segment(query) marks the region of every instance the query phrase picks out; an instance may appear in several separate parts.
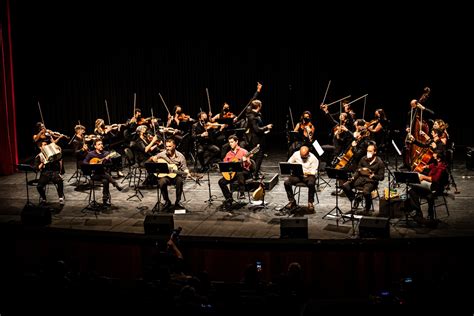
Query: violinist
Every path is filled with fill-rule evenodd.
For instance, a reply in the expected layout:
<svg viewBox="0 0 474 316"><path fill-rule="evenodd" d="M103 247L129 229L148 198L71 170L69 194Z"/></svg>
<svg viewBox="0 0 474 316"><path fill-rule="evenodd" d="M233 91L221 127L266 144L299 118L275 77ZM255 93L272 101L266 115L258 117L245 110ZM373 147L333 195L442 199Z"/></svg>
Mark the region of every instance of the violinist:
<svg viewBox="0 0 474 316"><path fill-rule="evenodd" d="M219 156L220 150L217 146L213 144L212 140L213 132L209 125L207 113L201 111L198 115L198 121L192 127L192 135L194 139L196 148L196 154L201 166L201 172L206 172L209 168L209 164L212 160L214 158Z"/></svg>
<svg viewBox="0 0 474 316"><path fill-rule="evenodd" d="M135 143L134 148L135 149L137 163L141 164L153 155L157 154L159 151L159 146L163 144L161 137L157 135L152 135L147 133L148 127L144 125L141 125L136 128L136 133L139 135Z"/></svg>
<svg viewBox="0 0 474 316"><path fill-rule="evenodd" d="M311 122L312 116L310 111L304 111L301 116L301 120L296 125L294 129L295 132L298 132L299 136L293 143L290 147L290 155L297 150L303 145L305 145L309 148L313 148L312 143L314 139L314 135L315 129L314 124Z"/></svg>
<svg viewBox="0 0 474 316"><path fill-rule="evenodd" d="M381 108L375 110L375 118L371 121L366 123L366 129L370 132L370 136L371 140L375 141L378 146L379 153L381 153L385 147L386 139L387 134L389 130L389 122L386 116L385 111Z"/></svg>
<svg viewBox="0 0 474 316"><path fill-rule="evenodd" d="M41 143L45 141L47 144L52 143L56 143L62 138L67 136L56 132L52 132L51 130L46 129L45 125L41 122L37 122L36 125L37 132L33 136L33 140L36 144L38 149L39 148L41 147Z"/></svg>
<svg viewBox="0 0 474 316"><path fill-rule="evenodd" d="M182 126L186 123L195 121L190 116L185 114L182 109L183 108L179 105L175 105L173 109L173 116L169 113L168 116L167 127L170 127L184 131L186 129Z"/></svg>
<svg viewBox="0 0 474 316"><path fill-rule="evenodd" d="M236 117L236 115L230 111L230 105L226 102L224 102L221 112L217 114L209 120L212 122L215 122L220 119L232 119Z"/></svg>
<svg viewBox="0 0 474 316"><path fill-rule="evenodd" d="M328 144L322 146L325 152L325 156L323 156L328 165L333 161L333 158L339 156L348 147L352 140L352 135L351 130L355 127L349 125L348 117L348 113L341 113L339 116L339 121L335 120L332 114L330 114L326 104L321 105L321 109L325 112L325 116L327 120L332 127L331 133L332 135L332 145Z"/></svg>
<svg viewBox="0 0 474 316"><path fill-rule="evenodd" d="M353 110L350 101L349 103L349 99L345 99L341 101L341 102L344 113L347 113L347 119L350 126L352 126L354 123L356 119L356 114Z"/></svg>
<svg viewBox="0 0 474 316"><path fill-rule="evenodd" d="M360 159L364 156L367 151L367 148L370 142L369 137L370 133L367 129L365 120L361 119L357 119L354 124L356 130L353 134L353 140L351 144L353 155L351 166L353 170L358 164Z"/></svg>

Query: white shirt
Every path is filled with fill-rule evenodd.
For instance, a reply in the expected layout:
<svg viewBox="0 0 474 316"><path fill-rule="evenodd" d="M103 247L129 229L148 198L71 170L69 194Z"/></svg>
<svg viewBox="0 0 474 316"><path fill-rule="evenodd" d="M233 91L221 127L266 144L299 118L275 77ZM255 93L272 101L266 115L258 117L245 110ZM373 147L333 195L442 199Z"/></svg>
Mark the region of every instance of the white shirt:
<svg viewBox="0 0 474 316"><path fill-rule="evenodd" d="M307 174L316 175L319 165L319 161L316 157L315 155L310 152L308 157L305 162L301 157L299 149L289 158L288 162L290 163L294 163L301 164L303 169L303 173L306 175Z"/></svg>

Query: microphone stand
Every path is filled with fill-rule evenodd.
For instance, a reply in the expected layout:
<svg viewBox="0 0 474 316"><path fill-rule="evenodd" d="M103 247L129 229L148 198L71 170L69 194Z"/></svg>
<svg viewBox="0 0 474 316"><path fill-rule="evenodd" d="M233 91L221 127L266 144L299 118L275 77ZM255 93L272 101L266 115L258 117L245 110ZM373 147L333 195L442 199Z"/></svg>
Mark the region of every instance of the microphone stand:
<svg viewBox="0 0 474 316"><path fill-rule="evenodd" d="M209 195L209 199L205 201L203 201L209 205L206 207L210 207L215 199L217 199L217 197L216 195L212 195L211 191L210 176L210 170L208 167L207 173L208 191Z"/></svg>

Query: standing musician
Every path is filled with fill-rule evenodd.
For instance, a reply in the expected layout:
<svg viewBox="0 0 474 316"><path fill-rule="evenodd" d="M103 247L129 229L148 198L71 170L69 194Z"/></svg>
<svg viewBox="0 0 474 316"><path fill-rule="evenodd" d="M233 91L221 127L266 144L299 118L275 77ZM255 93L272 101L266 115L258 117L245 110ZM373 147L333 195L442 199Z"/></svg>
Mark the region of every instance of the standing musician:
<svg viewBox="0 0 474 316"><path fill-rule="evenodd" d="M209 164L212 160L214 158L218 157L220 153L220 148L213 144L212 139L213 139L214 127L218 127L222 130L223 126L214 125L218 123L212 123L208 122L208 115L204 112L200 112L198 115L198 121L192 127L192 135L195 141L197 157L200 163L201 167L201 172L206 172L209 168Z"/></svg>
<svg viewBox="0 0 474 316"><path fill-rule="evenodd" d="M237 180L239 188L239 199L245 198L245 180L250 178L251 176L252 161L248 155L248 151L245 149L239 146L239 140L236 135L232 135L228 137L228 141L230 148L223 160L225 162L242 162L243 172L236 172L234 176L228 180L224 177L221 178L218 183L225 198L224 208L227 210L231 209L232 205L232 195L227 185Z"/></svg>
<svg viewBox="0 0 474 316"><path fill-rule="evenodd" d="M292 186L297 183L302 182L306 184L308 188L308 209L310 213L314 213L314 198L316 190L315 186L316 180L316 175L318 171L319 161L314 154L312 154L307 146L302 146L299 151L296 151L288 160L289 163L301 164L303 168L303 176L298 176L290 175L286 181L285 179L284 185L287 195L289 202L285 207L286 209L291 210L296 207L296 202L293 191Z"/></svg>
<svg viewBox="0 0 474 316"><path fill-rule="evenodd" d="M378 187L378 183L384 179L385 166L381 158L376 155L377 148L374 142L368 145L366 152L366 156L359 160L357 171L354 174L353 178L343 184L342 188L349 200L354 202L353 208L357 208L360 201L354 201L355 198L355 194L352 189L355 188L363 190L363 196L365 200L365 209L362 215L369 215L372 205L372 201L371 192Z"/></svg>
<svg viewBox="0 0 474 316"><path fill-rule="evenodd" d="M86 129L83 125L76 125L74 129L75 130L75 134L74 138L72 142L72 146L74 151L75 158L76 156L77 167L80 167L84 159L87 155L89 151L89 148L86 141L86 137L84 136Z"/></svg>
<svg viewBox="0 0 474 316"><path fill-rule="evenodd" d="M46 203L46 197L45 188L48 183L53 182L56 186L60 205L64 205L64 199L62 171L61 160L56 160L49 162L46 159L46 158L41 151L35 158L35 166L37 170L41 171L40 177L38 181L37 188L41 198L40 200L40 204ZM45 141L41 141L40 145L40 149L44 147L49 144Z"/></svg>
<svg viewBox="0 0 474 316"><path fill-rule="evenodd" d="M290 154L292 154L297 150L304 145L309 147L307 148L314 148L312 144L314 140L315 127L311 120L312 116L310 111L304 111L301 117L301 120L296 125L294 129L295 132L298 132L300 138L294 141L290 148Z"/></svg>
<svg viewBox="0 0 474 316"><path fill-rule="evenodd" d="M184 172L185 174L189 174L189 172L184 155L176 150L176 143L174 139L170 138L165 141L166 150L157 154L150 159L154 162L160 162L161 158L162 159L173 166L169 167L177 167L177 172ZM168 175L164 176L160 178L158 184L165 202L162 210L168 210L171 206L171 202L168 193L167 186L174 184L176 187L176 193L175 208L183 209L184 207L180 202L180 200L182 195L184 183L183 177L179 174L173 174L172 176Z"/></svg>
<svg viewBox="0 0 474 316"><path fill-rule="evenodd" d="M247 116L249 147L254 148L260 144L260 150L255 156L256 164L254 176L255 179L258 179L259 174L264 155L265 143L265 134L269 132L272 128L273 124L264 125L261 115L262 103L261 101L256 99L252 101L250 105L251 109Z"/></svg>
<svg viewBox="0 0 474 316"><path fill-rule="evenodd" d="M110 162L110 157L114 155L109 152L104 150L104 145L102 139L97 139L94 143L94 150L90 151L84 159L83 163L87 164L104 163ZM102 174L93 174L93 180L101 180L103 185L103 193L102 197L104 206L111 206L110 199L109 183L111 183L117 190L122 191L123 189L111 176L105 172Z"/></svg>

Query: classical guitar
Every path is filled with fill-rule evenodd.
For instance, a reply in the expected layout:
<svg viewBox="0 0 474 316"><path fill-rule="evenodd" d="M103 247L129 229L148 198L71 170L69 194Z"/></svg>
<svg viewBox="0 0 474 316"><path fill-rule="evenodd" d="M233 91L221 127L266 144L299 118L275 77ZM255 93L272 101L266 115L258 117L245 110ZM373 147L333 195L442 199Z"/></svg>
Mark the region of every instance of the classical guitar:
<svg viewBox="0 0 474 316"><path fill-rule="evenodd" d="M168 166L169 173L155 173L155 176L160 177L167 177L174 178L178 175L184 176L185 177L189 175L187 172L178 170L178 166L176 164L168 163L165 159L161 158L160 158L155 162L160 163L166 163Z"/></svg>
<svg viewBox="0 0 474 316"><path fill-rule="evenodd" d="M89 162L89 164L101 164L106 160L119 157L122 156L117 152L114 151L112 152L106 156L102 158L98 158L96 157L92 158Z"/></svg>
<svg viewBox="0 0 474 316"><path fill-rule="evenodd" d="M236 173L237 172L222 172L223 177L227 180L229 181L233 179ZM250 156L256 153L260 150L260 144L257 145L257 146L247 153L244 157L248 158ZM234 158L229 162L240 162L243 160L241 159Z"/></svg>

